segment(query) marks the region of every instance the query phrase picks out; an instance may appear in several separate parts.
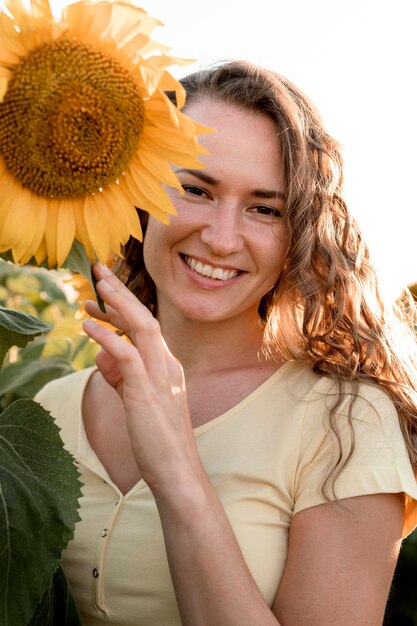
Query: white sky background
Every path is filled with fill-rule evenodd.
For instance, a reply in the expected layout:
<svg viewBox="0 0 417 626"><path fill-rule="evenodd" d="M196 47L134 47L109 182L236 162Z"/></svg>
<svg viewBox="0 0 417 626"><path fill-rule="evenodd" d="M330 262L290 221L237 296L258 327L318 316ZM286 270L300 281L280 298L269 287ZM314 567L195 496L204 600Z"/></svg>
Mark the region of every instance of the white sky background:
<svg viewBox="0 0 417 626"><path fill-rule="evenodd" d="M318 107L330 132L342 143L346 164L345 195L368 239L374 259L391 294L396 295L403 285L417 281L417 112L417 0L256 0L137 0L137 4L166 25L154 30L153 39L172 47L171 54L198 60L191 66L171 71L176 77L220 60L244 58L282 73L304 90ZM56 14L63 0L52 0Z"/></svg>

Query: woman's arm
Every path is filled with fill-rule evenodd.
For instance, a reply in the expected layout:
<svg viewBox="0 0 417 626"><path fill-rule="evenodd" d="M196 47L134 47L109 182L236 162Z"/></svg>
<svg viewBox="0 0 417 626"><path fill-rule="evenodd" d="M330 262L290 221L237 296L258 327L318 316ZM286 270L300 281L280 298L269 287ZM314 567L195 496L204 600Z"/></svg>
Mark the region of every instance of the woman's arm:
<svg viewBox="0 0 417 626"><path fill-rule="evenodd" d="M296 513L291 525L287 565L272 609L284 626L381 626L389 590L399 551L404 512L404 494L379 494L356 497L340 501L341 508L331 504L324 504Z"/></svg>
<svg viewBox="0 0 417 626"><path fill-rule="evenodd" d="M397 552L402 523L403 507L400 496L390 495L368 496L349 500L347 510L340 511L331 505L321 505L296 514L291 528L290 547L285 573L272 612L265 602L245 563L226 514L198 456L189 415L181 366L169 352L154 318L114 276L106 275L106 282L100 280L97 287L107 303L108 316L102 316L92 304L89 312L106 319L130 335L133 346L108 330L97 326L86 326L87 333L105 349L98 357L98 364L104 377L118 392L124 403L129 434L139 470L153 492L160 515L173 582L184 626L328 626L375 626L380 624ZM98 270L98 279L105 276L104 270Z"/></svg>
<svg viewBox="0 0 417 626"><path fill-rule="evenodd" d="M399 549L404 507L402 494L389 494L364 496L341 501L342 509L328 503L297 513L291 526L288 558L283 578L271 614L244 562L223 508L211 486L202 480L199 484L183 486L180 492L156 494L174 586L184 625L261 626L265 625L302 626L381 626L390 585Z"/></svg>

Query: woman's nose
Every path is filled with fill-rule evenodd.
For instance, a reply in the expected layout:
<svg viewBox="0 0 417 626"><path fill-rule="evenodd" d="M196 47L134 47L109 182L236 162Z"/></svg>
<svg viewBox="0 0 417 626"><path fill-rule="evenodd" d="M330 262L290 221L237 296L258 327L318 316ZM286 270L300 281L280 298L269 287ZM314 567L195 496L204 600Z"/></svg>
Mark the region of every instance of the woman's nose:
<svg viewBox="0 0 417 626"><path fill-rule="evenodd" d="M205 225L201 231L201 240L210 247L213 253L219 256L226 256L238 252L243 249L244 241L241 231L240 216L235 207L231 206L217 207L211 214L210 222Z"/></svg>

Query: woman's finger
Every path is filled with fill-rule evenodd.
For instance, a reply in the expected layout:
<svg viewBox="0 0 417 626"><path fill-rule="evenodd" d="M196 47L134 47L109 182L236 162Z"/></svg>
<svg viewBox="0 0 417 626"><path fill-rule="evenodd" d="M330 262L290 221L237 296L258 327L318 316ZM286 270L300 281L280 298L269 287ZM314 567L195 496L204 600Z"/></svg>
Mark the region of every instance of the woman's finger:
<svg viewBox="0 0 417 626"><path fill-rule="evenodd" d="M102 362L109 371L113 369L110 379L105 375L107 382L117 389L123 385L136 391L146 373L142 360L138 351L134 346L128 343L115 333L108 329L95 323L94 321L88 319L83 322L83 330L102 347L105 352L113 361L117 368L114 367L109 359ZM101 356L97 364L100 365Z"/></svg>
<svg viewBox="0 0 417 626"><path fill-rule="evenodd" d="M106 304L106 314L101 310L96 302L87 299L84 303L84 308L88 315L97 319L111 324L115 327L120 330L126 335L128 331L126 320L114 309L110 305Z"/></svg>
<svg viewBox="0 0 417 626"><path fill-rule="evenodd" d="M107 315L108 320L128 335L140 352L148 373L152 376L166 375L166 347L161 335L159 323L153 316L150 311L133 296L119 280L111 281L106 279L99 280L96 286L98 292L105 302L109 309Z"/></svg>
<svg viewBox="0 0 417 626"><path fill-rule="evenodd" d="M108 311L108 318L112 324L124 331L138 348L149 374L160 377L168 373L168 369L172 370L172 365L174 361L174 370L178 369L178 364L170 352L162 336L159 323L149 310L136 297L113 273L106 265L95 264L94 269L98 281L96 286L101 297L105 300Z"/></svg>

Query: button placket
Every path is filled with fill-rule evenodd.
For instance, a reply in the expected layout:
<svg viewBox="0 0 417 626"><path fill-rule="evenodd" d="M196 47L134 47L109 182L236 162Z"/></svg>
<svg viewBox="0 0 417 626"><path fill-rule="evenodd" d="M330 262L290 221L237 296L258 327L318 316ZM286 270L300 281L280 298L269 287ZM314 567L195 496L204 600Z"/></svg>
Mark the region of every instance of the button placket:
<svg viewBox="0 0 417 626"><path fill-rule="evenodd" d="M106 612L103 594L104 573L106 552L107 544L110 539L112 530L121 509L121 505L123 504L123 498L121 495L115 504L116 504L109 517L108 522L104 528L100 531L100 535L97 546L95 565L92 570L93 584L93 593L94 603L97 609L102 612Z"/></svg>

